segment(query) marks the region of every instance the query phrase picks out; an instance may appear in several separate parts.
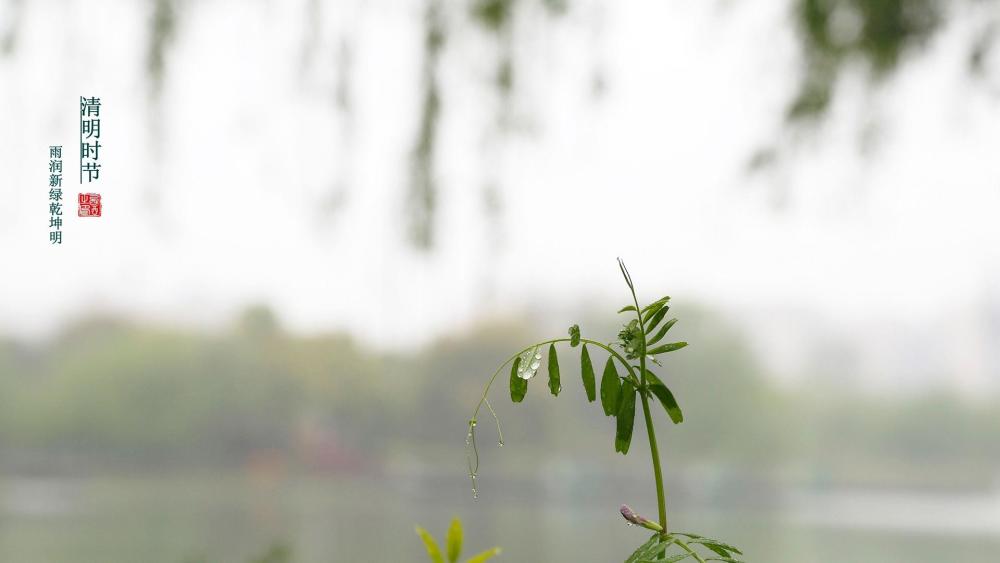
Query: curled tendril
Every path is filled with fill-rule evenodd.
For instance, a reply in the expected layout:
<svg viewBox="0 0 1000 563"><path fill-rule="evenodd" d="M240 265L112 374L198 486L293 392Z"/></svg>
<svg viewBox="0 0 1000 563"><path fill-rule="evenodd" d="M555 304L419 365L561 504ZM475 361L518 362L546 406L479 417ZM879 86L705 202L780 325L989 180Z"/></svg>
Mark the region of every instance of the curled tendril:
<svg viewBox="0 0 1000 563"><path fill-rule="evenodd" d="M466 453L469 472L474 498L478 498L478 492L476 482L479 465L479 456L476 441L476 430L477 422L476 418L469 419L469 428L466 440ZM494 418L497 427L498 435L498 446L502 447L504 444L501 424L498 416L487 398L482 400Z"/></svg>

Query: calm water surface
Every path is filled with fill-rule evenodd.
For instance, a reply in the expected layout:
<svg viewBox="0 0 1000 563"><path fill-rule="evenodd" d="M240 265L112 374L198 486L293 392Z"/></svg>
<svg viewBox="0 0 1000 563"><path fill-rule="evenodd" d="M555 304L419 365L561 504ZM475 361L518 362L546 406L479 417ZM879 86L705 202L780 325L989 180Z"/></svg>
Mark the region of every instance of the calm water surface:
<svg viewBox="0 0 1000 563"><path fill-rule="evenodd" d="M6 563L245 562L277 541L292 547L294 562L418 562L424 557L412 527L418 522L440 537L452 515L461 515L466 522L468 548L473 551L499 544L505 549L501 561L524 563L617 562L645 538L643 531L624 526L614 503L576 504L572 495L555 498L488 490L475 502L463 483L442 486L373 477L285 479L198 477L183 478L47 479L8 478L0 482L0 561ZM672 519L672 528L717 536L745 548L748 561L773 563L848 562L994 562L1000 549L1000 496L980 495L953 496L862 493L794 494L777 506L761 509L683 506Z"/></svg>

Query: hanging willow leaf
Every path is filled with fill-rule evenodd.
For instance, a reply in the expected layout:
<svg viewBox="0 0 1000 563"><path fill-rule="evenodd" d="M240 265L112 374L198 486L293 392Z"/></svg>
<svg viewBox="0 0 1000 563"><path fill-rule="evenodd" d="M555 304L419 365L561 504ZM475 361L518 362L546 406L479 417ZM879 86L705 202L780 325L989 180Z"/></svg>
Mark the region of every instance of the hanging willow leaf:
<svg viewBox="0 0 1000 563"><path fill-rule="evenodd" d="M561 390L560 373L557 354L554 344L550 344L548 355L549 388L553 396L557 396Z"/></svg>
<svg viewBox="0 0 1000 563"><path fill-rule="evenodd" d="M662 339L670 329L678 320L674 318L664 324L656 334L656 335L647 341L647 347L654 345Z"/></svg>
<svg viewBox="0 0 1000 563"><path fill-rule="evenodd" d="M584 344L581 353L581 370L583 383L589 403L596 400L595 375L591 359L586 344Z"/></svg>
<svg viewBox="0 0 1000 563"><path fill-rule="evenodd" d="M580 333L580 329L578 325L574 324L569 328L570 342L571 347L575 347L579 345L581 337Z"/></svg>
<svg viewBox="0 0 1000 563"><path fill-rule="evenodd" d="M625 456L628 452L633 432L635 409L635 400L636 390L632 383L627 380L623 380L621 387L621 391L619 409L617 413L617 425L615 443L615 448L616 452L620 452Z"/></svg>
<svg viewBox="0 0 1000 563"><path fill-rule="evenodd" d="M650 334L660 322L664 318L665 314L669 311L669 307L663 307L649 317L644 326L646 334Z"/></svg>
<svg viewBox="0 0 1000 563"><path fill-rule="evenodd" d="M674 351L682 348L687 346L687 342L676 342L667 344L648 350L647 354L652 355L656 355L660 354Z"/></svg>
<svg viewBox="0 0 1000 563"><path fill-rule="evenodd" d="M619 314L622 313L630 311L635 311L637 310L635 306L633 305L629 305L622 308L618 311Z"/></svg>
<svg viewBox="0 0 1000 563"><path fill-rule="evenodd" d="M646 371L647 381L647 387L658 399L674 424L680 424L683 420L683 414L673 394L657 376L647 369Z"/></svg>
<svg viewBox="0 0 1000 563"><path fill-rule="evenodd" d="M515 403L521 402L525 397L529 382L518 375L518 369L521 362L521 358L517 357L512 366L510 376L510 390L511 400Z"/></svg>
<svg viewBox="0 0 1000 563"><path fill-rule="evenodd" d="M613 358L609 357L605 366L602 378L600 392L602 406L606 416L614 416L618 411L621 383L615 367Z"/></svg>

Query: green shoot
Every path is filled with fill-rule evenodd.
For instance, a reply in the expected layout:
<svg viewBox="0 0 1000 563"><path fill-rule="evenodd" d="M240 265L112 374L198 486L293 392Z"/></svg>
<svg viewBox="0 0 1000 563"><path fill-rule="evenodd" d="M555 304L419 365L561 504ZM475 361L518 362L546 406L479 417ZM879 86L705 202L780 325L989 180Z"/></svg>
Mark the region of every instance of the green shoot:
<svg viewBox="0 0 1000 563"><path fill-rule="evenodd" d="M503 442L499 418L488 399L490 389L501 372L510 364L509 383L511 401L518 404L525 399L530 380L538 373L545 348L549 391L557 397L563 386L556 345L580 348L581 378L588 402L596 402L598 391L591 350L600 350L607 354L599 386L600 403L604 414L615 418L614 450L627 456L632 441L637 403L641 406L646 433L650 448L658 511L658 521L652 521L637 515L626 505L621 505L621 514L629 524L652 530L656 533L627 559L626 563L693 560L702 563L710 560L739 563L740 550L728 544L695 534L669 532L661 465L649 401L654 397L674 424L683 423L683 413L672 391L649 367L650 363L660 366L663 355L685 348L686 342L661 343L678 319L665 320L670 308L670 297L666 295L641 307L631 276L620 258L618 264L633 301L618 311L635 317L625 323L612 344L583 337L579 326L575 324L568 329L568 338L557 338L534 343L513 354L498 367L488 382L469 422L466 442L468 469L474 497L478 497L479 456L476 441L477 418L484 404L496 422L501 447ZM710 552L703 557L698 549Z"/></svg>

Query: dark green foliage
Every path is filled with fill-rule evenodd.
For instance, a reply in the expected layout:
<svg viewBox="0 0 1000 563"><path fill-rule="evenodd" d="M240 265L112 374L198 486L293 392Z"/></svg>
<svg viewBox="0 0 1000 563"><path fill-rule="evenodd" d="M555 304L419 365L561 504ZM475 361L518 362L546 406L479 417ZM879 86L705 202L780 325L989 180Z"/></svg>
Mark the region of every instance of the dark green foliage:
<svg viewBox="0 0 1000 563"><path fill-rule="evenodd" d="M615 443L615 450L625 455L628 453L632 437L634 424L636 389L629 380L624 380L621 386L621 390L619 402L619 407L616 417L617 421Z"/></svg>
<svg viewBox="0 0 1000 563"><path fill-rule="evenodd" d="M660 341L677 321L677 319L673 318L664 324L656 334L646 342L646 346L651 346L655 344Z"/></svg>
<svg viewBox="0 0 1000 563"><path fill-rule="evenodd" d="M818 117L824 114L830 105L834 86L845 64L855 60L863 61L877 78L897 69L903 55L924 45L942 25L945 4L944 0L796 0L794 15L806 63L798 94L788 107L787 114L790 121ZM851 22L856 22L852 29Z"/></svg>
<svg viewBox="0 0 1000 563"><path fill-rule="evenodd" d="M589 403L595 401L596 397L595 375L592 363L586 344L584 344L581 353L581 366L582 380Z"/></svg>
<svg viewBox="0 0 1000 563"><path fill-rule="evenodd" d="M614 359L609 357L607 361L603 372L600 391L602 407L606 416L613 416L618 412L621 383L614 363Z"/></svg>
<svg viewBox="0 0 1000 563"><path fill-rule="evenodd" d="M670 296L664 296L649 304L642 308L641 313L644 320L656 313L657 311L668 303L670 299Z"/></svg>
<svg viewBox="0 0 1000 563"><path fill-rule="evenodd" d="M549 384L550 391L553 396L557 396L561 390L560 372L557 353L554 344L550 344L548 354L548 362Z"/></svg>
<svg viewBox="0 0 1000 563"><path fill-rule="evenodd" d="M657 309L655 313L651 313L648 319L645 320L645 334L650 334L662 320L669 309L669 307L662 307Z"/></svg>
<svg viewBox="0 0 1000 563"><path fill-rule="evenodd" d="M522 358L519 357L515 359L512 365L510 376L510 390L511 400L516 403L523 401L527 391L528 381L518 375L518 369Z"/></svg>
<svg viewBox="0 0 1000 563"><path fill-rule="evenodd" d="M479 24L488 29L495 32L504 29L509 23L513 9L514 0L477 0L473 2L472 11L472 16Z"/></svg>
<svg viewBox="0 0 1000 563"><path fill-rule="evenodd" d="M656 347L646 352L650 355L657 355L674 351L678 350L687 346L687 342L675 342Z"/></svg>

